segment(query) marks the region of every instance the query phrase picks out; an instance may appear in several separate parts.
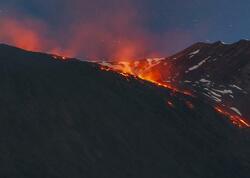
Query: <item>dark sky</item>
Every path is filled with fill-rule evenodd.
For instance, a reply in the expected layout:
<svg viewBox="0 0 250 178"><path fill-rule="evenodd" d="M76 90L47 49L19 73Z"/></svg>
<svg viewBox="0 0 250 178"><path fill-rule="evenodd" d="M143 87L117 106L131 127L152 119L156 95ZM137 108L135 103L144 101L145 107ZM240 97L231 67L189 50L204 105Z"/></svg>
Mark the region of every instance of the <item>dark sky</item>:
<svg viewBox="0 0 250 178"><path fill-rule="evenodd" d="M72 56L94 58L133 58L166 56L184 48L193 43L198 41L211 42L219 40L227 42L233 42L243 38L245 39L250 38L250 0L185 0L47 0L0 0L0 42L8 43L32 50L36 50L61 54Z"/></svg>

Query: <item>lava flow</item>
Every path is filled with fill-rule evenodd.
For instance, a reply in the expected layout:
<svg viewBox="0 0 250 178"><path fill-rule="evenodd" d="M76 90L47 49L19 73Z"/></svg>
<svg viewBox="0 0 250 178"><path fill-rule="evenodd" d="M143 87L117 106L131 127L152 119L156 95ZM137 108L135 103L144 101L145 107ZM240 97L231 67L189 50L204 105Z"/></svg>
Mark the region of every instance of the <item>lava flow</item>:
<svg viewBox="0 0 250 178"><path fill-rule="evenodd" d="M135 72L135 71L128 62L125 63L128 65L122 65L117 68L111 65L110 66L100 64L100 69L106 71L112 71L118 73L123 76L127 78L132 77L146 81L150 82L151 83L160 87L166 88L170 90L174 93L179 93L183 94L187 96L195 97L195 96L191 91L182 89L179 88L174 85L169 84L171 83L162 82L162 81L159 76L161 75L156 71L152 71L145 73ZM215 106L215 111L225 116L230 119L231 122L235 125L240 128L250 128L250 124L248 120L240 116L227 111L227 109L221 106ZM70 58L53 55L52 57L56 60L66 61L70 60ZM194 109L194 105L191 102L187 101L185 103L189 109ZM170 107L174 108L174 106L172 102L171 101L167 101L167 105Z"/></svg>
<svg viewBox="0 0 250 178"><path fill-rule="evenodd" d="M135 73L133 68L131 68L131 65L120 65L124 67L122 67L116 68L111 65L109 66L100 64L100 68L101 70L110 71L116 72L127 78L132 76L133 77L150 82L158 86L169 89L175 93L180 93L189 96L195 97L193 93L191 91L177 88L176 86L169 84L171 83L162 82L159 78L159 74L156 72L140 73L136 72ZM215 106L215 111L229 118L232 123L233 124L240 128L250 128L250 123L245 119L240 116L233 114L229 112L224 108L220 106ZM190 109L194 109L194 107L192 103L188 102L186 102L187 107ZM173 103L169 101L168 100L167 105L171 107L174 107Z"/></svg>
<svg viewBox="0 0 250 178"><path fill-rule="evenodd" d="M101 70L109 71L113 71L118 73L126 77L132 76L139 79L147 81L161 87L169 89L174 92L177 93L181 93L185 95L191 96L195 97L194 96L191 91L187 90L180 89L175 86L165 82L161 82L158 72L154 71L153 73L153 71L145 73L136 72L129 66L131 65L121 65L124 67L117 68L101 65Z"/></svg>
<svg viewBox="0 0 250 178"><path fill-rule="evenodd" d="M249 122L245 119L237 115L229 113L230 112L226 111L227 110L219 106L216 106L215 109L218 113L220 113L225 116L228 117L233 124L241 128L248 128L250 127L250 123L247 123Z"/></svg>

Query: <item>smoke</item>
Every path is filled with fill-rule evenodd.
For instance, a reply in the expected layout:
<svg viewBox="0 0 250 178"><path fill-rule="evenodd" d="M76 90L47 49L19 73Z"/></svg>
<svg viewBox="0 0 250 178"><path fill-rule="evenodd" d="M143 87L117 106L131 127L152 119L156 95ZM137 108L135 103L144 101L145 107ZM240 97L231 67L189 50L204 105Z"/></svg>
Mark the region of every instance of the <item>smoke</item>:
<svg viewBox="0 0 250 178"><path fill-rule="evenodd" d="M176 31L167 32L164 34L156 34L149 31L145 24L147 19L146 15L140 12L135 2L131 0L124 1L122 0L118 2L114 0L104 1L100 0L86 1L75 0L71 1L55 1L46 4L42 1L30 1L34 7L39 7L41 12L46 13L45 15L41 15L43 18L31 15L24 11L18 12L12 10L12 13L0 17L0 42L14 45L29 50L36 51L40 51L67 56L86 58L95 60L104 59L110 59L127 60L136 58L153 57L163 55L161 49L173 45L173 39L179 39L175 43L183 42L183 39L187 41L191 38L190 35L184 32ZM168 44L170 38L172 44Z"/></svg>
<svg viewBox="0 0 250 178"><path fill-rule="evenodd" d="M30 20L26 19L22 21L22 22L16 19L12 18L1 18L0 23L1 28L0 29L0 40L3 42L8 42L8 43L16 45L16 46L30 50L40 50L42 47L43 39L41 36L41 29L43 28L40 24L34 23Z"/></svg>

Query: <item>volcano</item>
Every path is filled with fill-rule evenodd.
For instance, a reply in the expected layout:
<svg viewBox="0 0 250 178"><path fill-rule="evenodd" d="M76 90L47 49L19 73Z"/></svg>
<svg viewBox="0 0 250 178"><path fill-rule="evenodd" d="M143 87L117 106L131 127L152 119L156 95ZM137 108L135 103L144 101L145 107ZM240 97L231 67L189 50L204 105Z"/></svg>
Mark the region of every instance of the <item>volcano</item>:
<svg viewBox="0 0 250 178"><path fill-rule="evenodd" d="M220 41L213 43L197 43L174 55L166 58L146 59L135 61L127 61L101 62L100 64L119 70L126 71L136 75L140 75L145 78L149 78L165 84L171 84L179 87L180 88L187 88L214 105L219 105L225 109L229 113L250 119L250 113L249 109L250 101L250 59L250 41L246 40L241 40L232 44L227 44Z"/></svg>
<svg viewBox="0 0 250 178"><path fill-rule="evenodd" d="M143 178L162 177L223 178L247 178L250 174L250 140L248 128L240 128L231 123L227 116L217 112L213 106L204 101L202 97L189 95L179 90L175 90L127 73L120 73L114 70L103 70L104 65L114 68L115 64L104 62L100 64L88 62L47 54L31 52L5 45L0 45L0 139L0 171L1 177L23 177L27 178L52 177L76 177L96 177ZM159 67L171 69L170 63L180 63L183 68L176 77L167 75L168 79L175 80L187 71L186 61L193 61L190 65L201 63L200 59L207 58L204 54L212 56L205 62L214 61L215 57L210 52L219 50L228 52L231 47L221 44L197 44L181 53L167 59L155 59L133 63L137 66L144 65L146 73ZM227 75L214 75L214 81L232 82L231 78ZM203 73L193 76L188 72L183 82L192 78L195 83ZM244 58L241 63L243 67L247 63ZM236 67L235 64L225 63L232 67ZM218 68L211 67L215 71L219 72ZM150 64L150 70L145 64ZM220 51L213 54L220 55Z"/></svg>

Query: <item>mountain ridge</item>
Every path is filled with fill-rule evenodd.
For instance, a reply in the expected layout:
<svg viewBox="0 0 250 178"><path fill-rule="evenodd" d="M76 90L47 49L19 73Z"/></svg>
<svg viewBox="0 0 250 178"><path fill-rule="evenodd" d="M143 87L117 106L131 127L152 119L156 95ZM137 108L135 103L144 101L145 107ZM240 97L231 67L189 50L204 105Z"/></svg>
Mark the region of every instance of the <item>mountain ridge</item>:
<svg viewBox="0 0 250 178"><path fill-rule="evenodd" d="M249 118L250 112L247 107L250 103L250 98L247 93L250 93L250 41L246 40L239 40L238 42L230 44L224 44L223 42L219 41L212 43L197 43L169 57L164 58L153 63L154 59L137 61L126 62L126 68L131 68L128 70L136 75L147 76L153 75L155 80L176 85L180 87L186 87L190 89L214 103L220 103L226 106L230 112L235 112L237 109L237 114L243 115ZM115 69L124 70L124 64L121 60L117 62L104 64L105 65Z"/></svg>
<svg viewBox="0 0 250 178"><path fill-rule="evenodd" d="M204 177L209 178L234 177L247 178L249 174L250 157L248 157L250 144L248 130L235 127L227 118L217 112L210 106L205 104L202 100L171 91L146 81L138 79L132 76L125 76L113 71L103 71L98 64L73 60L63 60L52 55L15 50L15 48L8 48L0 51L0 145L0 176L5 177L76 177L118 177L122 178L133 177L139 178L164 177Z"/></svg>

